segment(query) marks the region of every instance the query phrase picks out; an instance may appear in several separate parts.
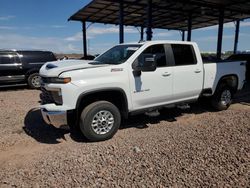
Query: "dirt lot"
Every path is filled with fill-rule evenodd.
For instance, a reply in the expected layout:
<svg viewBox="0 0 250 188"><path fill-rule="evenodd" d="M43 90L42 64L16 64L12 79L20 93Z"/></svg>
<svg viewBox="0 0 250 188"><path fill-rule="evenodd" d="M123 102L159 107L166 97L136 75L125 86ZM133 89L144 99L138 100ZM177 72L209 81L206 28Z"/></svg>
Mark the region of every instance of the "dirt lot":
<svg viewBox="0 0 250 188"><path fill-rule="evenodd" d="M183 110L176 109L166 110L158 117L152 118L143 115L134 117L123 126L111 140L97 143L88 143L78 134L56 129L45 124L41 118L39 110L35 108L39 105L39 91L22 88L0 89L0 187L117 187L165 187L169 186L180 187L186 186L193 187L201 186L208 187L246 187L250 185L250 93L242 94L235 100L236 104L232 105L228 111L214 112L200 104L192 105L191 109Z"/></svg>

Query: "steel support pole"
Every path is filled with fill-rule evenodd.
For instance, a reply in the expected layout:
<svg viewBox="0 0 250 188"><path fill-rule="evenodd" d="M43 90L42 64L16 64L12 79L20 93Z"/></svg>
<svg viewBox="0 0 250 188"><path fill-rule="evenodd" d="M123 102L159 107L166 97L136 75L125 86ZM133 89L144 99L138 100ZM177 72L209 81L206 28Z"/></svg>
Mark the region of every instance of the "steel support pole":
<svg viewBox="0 0 250 188"><path fill-rule="evenodd" d="M86 22L84 21L82 21L82 27L83 41L83 56L86 57L87 57L87 45L86 30Z"/></svg>
<svg viewBox="0 0 250 188"><path fill-rule="evenodd" d="M222 9L220 9L219 18L219 25L218 32L217 47L217 59L220 59L221 58L222 48L223 31L224 15L224 10Z"/></svg>
<svg viewBox="0 0 250 188"><path fill-rule="evenodd" d="M192 29L192 14L190 13L188 17L188 28L187 41L191 41Z"/></svg>
<svg viewBox="0 0 250 188"><path fill-rule="evenodd" d="M234 44L234 54L238 53L237 52L238 44L239 34L240 24L240 20L237 20L236 23L235 37Z"/></svg>
<svg viewBox="0 0 250 188"><path fill-rule="evenodd" d="M185 31L183 29L182 34L182 41L185 41Z"/></svg>
<svg viewBox="0 0 250 188"><path fill-rule="evenodd" d="M140 37L140 41L143 41L144 39L144 28L145 27L141 26Z"/></svg>
<svg viewBox="0 0 250 188"><path fill-rule="evenodd" d="M124 43L124 11L123 0L121 0L119 6L119 43Z"/></svg>
<svg viewBox="0 0 250 188"><path fill-rule="evenodd" d="M152 38L152 0L148 0L147 9L147 32L146 30L147 37L147 41L150 41Z"/></svg>

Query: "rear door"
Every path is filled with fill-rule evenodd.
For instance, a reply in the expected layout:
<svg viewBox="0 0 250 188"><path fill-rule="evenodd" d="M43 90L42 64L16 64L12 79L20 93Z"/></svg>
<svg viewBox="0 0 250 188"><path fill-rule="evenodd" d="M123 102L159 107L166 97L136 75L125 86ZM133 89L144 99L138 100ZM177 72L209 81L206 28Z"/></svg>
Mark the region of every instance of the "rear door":
<svg viewBox="0 0 250 188"><path fill-rule="evenodd" d="M1 82L10 81L20 80L24 79L24 76L21 74L23 73L22 68L22 63L21 63L19 58L15 52L0 52L0 80Z"/></svg>
<svg viewBox="0 0 250 188"><path fill-rule="evenodd" d="M173 98L176 100L188 100L195 99L200 95L203 85L203 65L202 60L197 59L196 56L194 47L190 44L173 44L171 45L175 64L173 68L174 79L173 80Z"/></svg>

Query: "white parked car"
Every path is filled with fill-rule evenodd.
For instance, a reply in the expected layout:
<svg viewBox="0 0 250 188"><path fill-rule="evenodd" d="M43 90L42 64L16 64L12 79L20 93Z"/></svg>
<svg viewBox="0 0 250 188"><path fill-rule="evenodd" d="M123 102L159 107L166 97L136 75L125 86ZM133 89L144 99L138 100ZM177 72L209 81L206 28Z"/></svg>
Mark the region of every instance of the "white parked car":
<svg viewBox="0 0 250 188"><path fill-rule="evenodd" d="M44 65L40 70L40 74L42 78L42 91L41 98L42 104L41 109L44 120L48 123L60 128L70 125L78 126L86 138L92 141L97 141L109 139L116 133L120 125L121 118L127 118L131 115L141 113L150 113L162 108L180 104L190 103L196 101L203 96L207 96L216 110L224 110L228 108L231 103L233 95L244 86L245 75L245 62L237 61L230 63L213 63L203 64L199 49L196 43L191 42L169 41L149 41L149 42L129 44L123 44L115 46L91 61L81 60L67 60L58 62L50 62Z"/></svg>

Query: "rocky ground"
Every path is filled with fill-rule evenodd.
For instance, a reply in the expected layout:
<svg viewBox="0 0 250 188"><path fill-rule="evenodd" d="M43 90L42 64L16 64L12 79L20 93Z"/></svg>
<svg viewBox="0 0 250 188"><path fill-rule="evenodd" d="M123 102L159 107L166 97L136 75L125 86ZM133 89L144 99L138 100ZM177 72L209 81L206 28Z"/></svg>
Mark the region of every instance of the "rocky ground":
<svg viewBox="0 0 250 188"><path fill-rule="evenodd" d="M39 112L36 108L39 104L39 91L22 88L0 89L0 187L170 187L248 187L250 182L250 93L238 96L233 105L227 111L215 112L208 107L201 103L192 105L190 109L183 110L177 109L164 110L159 117L152 118L142 115L131 118L118 132L112 139L104 142L92 143L87 142L80 134L56 129L44 123Z"/></svg>

